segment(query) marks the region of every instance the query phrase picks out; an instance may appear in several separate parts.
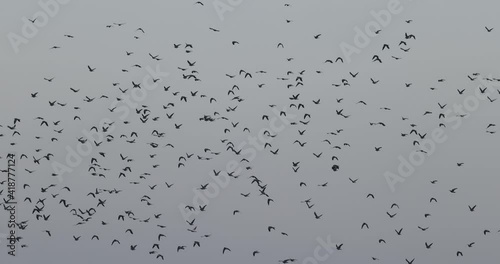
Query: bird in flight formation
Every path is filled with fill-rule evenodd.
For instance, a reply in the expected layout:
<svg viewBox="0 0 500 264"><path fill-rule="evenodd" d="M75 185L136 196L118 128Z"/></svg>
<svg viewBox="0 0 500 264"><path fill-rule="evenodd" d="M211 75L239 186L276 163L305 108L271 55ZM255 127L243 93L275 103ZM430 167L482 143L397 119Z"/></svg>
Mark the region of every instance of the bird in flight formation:
<svg viewBox="0 0 500 264"><path fill-rule="evenodd" d="M455 101L475 93L486 95L485 106L498 110L500 79L475 72L464 73L460 86L449 84L446 76L419 82L406 75L401 83L379 73L386 67L405 67L422 41L417 34L418 19L406 19L396 37L385 36L387 30L375 32L383 42L364 59L375 71L349 66L342 55L321 58L311 64L300 64L305 55L296 51L296 44L285 37L276 36L276 41L258 40L273 56L263 57L263 64L247 63L243 60L233 67L224 67L199 55L204 49L205 42L174 39L160 49L150 43L155 33L148 27L127 22L117 22L100 25L98 29L107 34L124 34L112 51L118 51L120 62L105 66L85 58L74 71L99 88L90 87L87 83L69 82L63 75L48 71L36 79L38 86L26 94L26 101L40 107L28 117L8 117L0 127L0 139L7 149L19 149L18 177L26 184L19 187L19 206L23 211L16 223L23 252L29 253L30 240L41 239L45 242L64 241L76 247L81 243L94 243L102 249L117 248L139 254L149 263L160 263L194 254L212 253L219 262L235 257L254 263L296 263L306 258L298 251L279 246L303 241L306 228L326 227L333 237L332 257L360 259L358 246L369 249L364 263L430 263L432 256L440 255L454 264L471 254L484 252L500 240L500 225L484 221L490 209L469 193L463 180L438 175L467 173L479 181L488 180L478 175L478 163L463 159L462 153L454 153L437 173L421 176L419 189L410 200L388 194L389 190L381 191L373 163L390 163L384 155L405 148L428 154L424 146L433 135L432 127L447 129L453 125L448 120L462 121L468 118L468 114L447 111ZM227 32L227 26L214 24L204 33L220 41L230 54L245 53L244 48L255 44ZM470 225L466 235L455 237L453 243L446 243L436 235L443 226L439 221L453 210L453 216L464 217ZM49 54L55 61L65 59L62 50L80 51L75 47L85 47L79 31L61 33ZM66 144L89 147L77 168L66 170L57 162L66 161ZM477 138L498 144L496 115L490 117L474 129ZM303 30L300 19L292 16L293 2L282 5L285 19L280 26L295 31ZM313 50L333 37L332 32L316 32L303 39ZM153 75L149 80L139 78L151 64L169 68L169 77L165 79ZM428 100L416 112L403 108L415 93L423 93ZM416 244L415 250L405 250L397 262L388 253L394 246ZM393 102L376 98L373 91L385 94L392 85L398 89ZM134 96L152 86L160 88L149 90L146 100L129 102ZM212 7L207 1L196 1L190 8L197 10ZM95 124L94 111L114 118ZM6 192L1 190L3 208L8 208ZM218 179L228 179L228 188L222 188ZM221 224L235 235L220 233ZM75 135L75 127L84 129L87 133ZM487 33L496 34L493 27L486 26ZM234 160L237 166L225 166L228 160ZM361 174L363 166L373 175ZM212 200L211 191L221 196ZM363 144L356 137L369 138ZM1 181L0 186L7 188L7 181ZM335 232L348 232L343 235L335 236Z"/></svg>

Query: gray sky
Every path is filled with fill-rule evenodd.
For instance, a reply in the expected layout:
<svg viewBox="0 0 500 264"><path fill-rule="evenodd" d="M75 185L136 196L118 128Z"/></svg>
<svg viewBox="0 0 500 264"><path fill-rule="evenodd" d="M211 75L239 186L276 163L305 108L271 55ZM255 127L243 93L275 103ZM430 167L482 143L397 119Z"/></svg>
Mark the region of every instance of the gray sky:
<svg viewBox="0 0 500 264"><path fill-rule="evenodd" d="M391 20L363 49L355 46L356 29L375 21L371 13L387 9L388 1L243 1L219 18L213 1L202 0L203 6L190 1L91 1L70 1L59 9L31 39L23 35L24 17L32 19L37 12L45 12L36 1L6 2L1 10L0 79L3 94L0 98L1 169L7 169L6 153L26 154L28 159L19 160L17 176L17 222L28 220L26 230L16 230L23 239L17 244L16 257L8 257L2 237L2 263L135 263L140 262L200 263L277 263L281 260L296 259L296 263L308 263L323 238L344 246L316 263L402 263L415 258L415 263L492 263L500 261L499 244L498 166L499 122L500 83L491 78L500 77L498 69L500 32L496 1L400 1L400 13L391 15ZM397 174L400 155L406 159L416 148L413 141L424 142L412 129L429 140L442 122L445 138L419 167L392 191L384 176L389 171ZM112 135L114 139L97 147L93 141L90 155L81 155L81 163L76 166L67 165L68 148L75 150L80 143L76 140L96 125L100 135ZM133 101L133 108L119 101L115 112L110 111L117 99L134 91L132 82L147 86L148 68L170 73L156 82L143 99ZM201 213L198 207L188 220L196 219L192 226L187 223L178 206L193 205L195 190L206 183L220 190ZM245 158L242 173L223 188L211 176L216 169L227 179L226 164ZM255 150L248 141L265 129L275 136L265 150ZM474 100L478 102L456 128L454 105ZM86 223L75 226L82 219L70 213L71 208L84 211L93 207L98 210ZM32 212L38 200L47 198L42 214L51 216L49 221L38 220ZM349 64L340 47L343 42L359 49ZM283 126L269 105L296 118ZM136 111L144 104L150 111L147 123L142 123ZM27 40L16 53L9 40L14 35ZM51 177L55 163L70 167L72 171ZM97 171L106 177L94 177L89 170L92 158L97 158ZM111 133L101 132L103 118L115 123ZM1 211L0 233L8 233L6 212ZM119 194L101 192L94 198L86 194L97 189L122 190ZM251 175L257 176L272 202L259 192L263 189L251 181ZM236 150L246 143L240 156L226 148L230 141ZM213 122L199 121L205 114L220 118ZM55 156L36 164L32 161L49 153ZM342 56L345 63L324 63ZM478 87L489 87L478 100ZM126 210L134 211L136 220L126 217ZM106 200L106 207L96 207L99 199ZM163 137L152 136L152 130L165 133ZM120 108L131 112L124 120ZM376 54L384 63L371 62ZM301 201L311 198L310 209ZM39 190L55 183L45 194ZM15 117L22 119L11 130ZM405 33L414 35L416 39L405 39ZM291 163L300 161L295 173ZM71 205L66 208L59 200L64 199ZM200 241L201 247L193 248L193 241ZM117 221L118 215L125 215L126 221ZM425 248L425 242L434 243L431 249ZM140 199L147 194L150 205ZM185 43L194 45L186 53ZM334 164L341 168L335 172L331 169ZM41 126L40 116L49 126ZM123 161L120 154L134 160ZM33 203L21 202L29 196ZM232 250L222 255L224 246ZM122 244L110 245L115 238ZM161 253L166 260L154 259ZM183 74L196 76L183 80ZM159 242L160 250L150 248ZM447 111L446 120L438 115ZM305 108L289 107L301 103ZM399 237L394 230L404 229ZM299 93L298 101L289 99ZM167 235L158 242L159 233ZM467 207L477 205L473 213ZM51 230L51 238L42 230ZM135 234L124 233L129 227ZM134 252L129 245L139 245ZM176 253L178 246L187 248ZM101 240L90 240L96 234ZM261 118L268 114L270 122ZM344 78L350 85L341 85ZM268 226L277 229L268 233Z"/></svg>

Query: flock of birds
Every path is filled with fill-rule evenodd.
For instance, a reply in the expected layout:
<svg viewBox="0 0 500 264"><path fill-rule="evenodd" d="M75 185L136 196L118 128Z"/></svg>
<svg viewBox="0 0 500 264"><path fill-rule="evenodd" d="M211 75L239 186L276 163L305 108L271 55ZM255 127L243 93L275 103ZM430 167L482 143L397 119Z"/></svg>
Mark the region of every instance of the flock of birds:
<svg viewBox="0 0 500 264"><path fill-rule="evenodd" d="M303 207L302 213L313 221L333 221L333 213L324 208L329 202L313 198L315 191L332 187L331 181L313 182L307 175L297 178L289 177L290 184L298 186L304 196L301 201L284 201L276 198L279 187L268 183L269 175L255 174L256 166L239 146L241 139L258 133L259 129L247 124L248 120L237 118L242 109L256 98L249 98L247 91L257 89L264 91L271 85L265 79L273 78L283 91L282 101L262 109L254 109L252 122L260 122L258 127L269 123L274 108L280 116L295 115L288 128L295 136L293 140L280 140L281 134L266 128L262 134L270 141L262 144L262 156L266 157L268 165L276 157L287 158L290 151L300 151L300 158L289 157L289 167L286 173L300 175L307 163L319 161L335 177L343 178L348 187L364 191L363 203L372 203L377 200L377 193L359 185L363 178L342 175L347 170L342 163L345 151L357 143L339 139L354 128L340 127L343 121L357 118L360 109L375 106L371 111L380 111L380 119L368 122L366 129L396 127L384 117L384 113L394 112L391 106L381 106L367 98L324 97L308 94L306 87L314 85L314 78L326 74L324 69L297 69L298 65L293 65L294 57L284 56L283 60L291 66L277 73L266 69L249 70L242 69L221 73L220 77L231 83L224 96L215 95L210 89L196 90L190 88L203 83L203 75L196 60L197 47L204 43L188 43L177 41L167 48L186 57L185 63L176 67L164 82L153 78L152 82L161 85L154 97L164 97L163 105L150 105L147 100L139 104L126 119L84 127L90 131L104 135L101 141L65 132L88 122L86 111L99 108L106 115L117 115L118 106L109 107L113 101L123 102L123 97L135 89L145 89L140 80L122 81L128 75L143 71L147 65L133 61L150 61L152 65L169 62L161 53L116 47L130 63L116 68L116 81L103 84L102 94L88 94L84 84L75 83L56 98L44 89L34 90L25 96L29 102L42 102L47 109L39 109L32 119L13 118L11 122L0 126L1 140L13 149L24 141L33 145L33 151L19 153L18 176L22 184L18 188L19 210L28 210L30 214L21 214L18 223L20 251L28 250L31 233L43 233L48 244L54 236L64 237L70 244L88 240L110 247L125 247L158 261L168 261L170 254L188 254L208 244L218 234L210 232L210 226L203 222L202 215L211 210L211 204L197 205L188 203L183 210L196 213L194 218L185 220L185 231L191 242L167 246L169 223L163 220L167 214L180 214L177 208L165 210L157 194L167 194L180 186L170 175L203 165L210 167L212 177L224 175L246 187L246 191L232 198L235 202L249 200L259 207L272 207L279 203L294 202ZM58 182L58 173L50 170L53 161L64 161L64 152L58 153L55 149L63 137L72 138L70 145L91 143L93 151L82 163L82 177L89 177L96 187L69 185L67 181ZM399 38L383 44L367 63L383 64L403 61L412 51L412 46L419 38L411 32L411 25L419 21L405 20L406 31ZM372 242L374 246L391 245L400 236L413 237L415 232L433 233L431 207L438 203L438 195L433 195L428 198L418 226L396 225L392 233L379 232L379 238ZM300 263L304 257L290 252L277 259L266 258L269 248L238 248L229 240L217 250L222 255L238 254L242 258L252 258L259 263ZM183 144L171 139L189 132L193 125L214 128L214 141L195 150L183 150ZM350 89L361 84L376 87L385 81L367 72L346 71L342 77L332 81L330 89ZM410 148L416 147L429 136L429 131L408 116L400 116L398 123L407 128L397 132ZM477 88L481 94L489 93L487 103L498 104L500 89L491 88L500 85L500 79L473 72L463 78L472 87L480 80L492 85ZM455 250L453 256L459 258L481 246L485 237L499 235L500 225L477 228L477 235ZM340 125L336 129L309 127L315 121L315 109L325 105L332 108L331 119ZM140 41L149 34L148 29L121 22L101 26L108 32L124 27L131 41ZM433 108L417 114L435 122L435 127L446 128L445 110L450 102L436 102ZM130 193L133 189L142 193L135 198L137 207L111 214L110 208ZM66 215L74 227L74 234L58 232L57 228L45 228L56 217L54 212ZM72 43L79 41L78 31L63 35L48 51L56 54L59 50L71 49ZM282 229L279 223L270 223L262 228L262 237L272 235L292 238L295 231ZM213 110L194 119L177 118L187 106L195 106ZM90 223L113 227L123 234L119 237L112 237L85 227ZM393 201L383 205L388 209L381 212L392 222L405 207ZM39 83L48 90L61 88L58 75L44 77ZM242 167L241 171L226 171L219 164L230 158L236 159ZM80 72L90 79L102 69L89 63L81 67ZM148 241L136 241L133 236L145 229L155 230L156 235ZM361 231L374 230L377 226L369 221L352 218ZM342 55L318 62L318 68L331 64L345 65ZM228 208L226 212L219 212L221 218L246 214L242 208ZM441 185L448 195L457 195L465 186ZM479 204L463 204L464 209L471 214L486 209ZM492 122L484 128L485 136L495 137L497 124ZM439 249L439 244L430 240L422 243L422 248L430 251ZM214 186L214 182L208 181L189 187L204 191ZM339 253L357 245L339 241L335 248ZM29 177L46 178L47 184L37 186L25 179ZM421 263L418 256L408 255L401 263L413 264ZM447 80L441 77L429 91L442 89ZM57 119L41 114L47 111L64 113L63 118ZM275 49L287 51L287 42L269 43ZM386 263L383 255L373 255L367 262ZM383 152L386 147L382 145L367 146L366 151ZM35 138L24 137L30 126L36 127ZM449 91L462 96L471 88L461 88ZM206 30L214 34L224 34L223 30L209 26ZM309 136L316 129L323 129L321 138ZM311 34L311 40L320 41L323 34ZM467 163L457 159L455 167L466 167ZM242 43L236 39L229 44L236 49ZM428 185L439 186L442 182L433 178ZM401 84L403 89L412 89L413 82ZM493 27L485 27L484 34L494 34ZM283 20L284 26L295 23L292 18ZM196 8L207 8L203 2L195 2ZM178 78L180 84L168 85L173 78ZM6 189L6 180L1 180L1 188ZM6 202L5 190L0 190L0 194ZM133 151L147 146L147 151ZM293 8L290 3L283 8Z"/></svg>

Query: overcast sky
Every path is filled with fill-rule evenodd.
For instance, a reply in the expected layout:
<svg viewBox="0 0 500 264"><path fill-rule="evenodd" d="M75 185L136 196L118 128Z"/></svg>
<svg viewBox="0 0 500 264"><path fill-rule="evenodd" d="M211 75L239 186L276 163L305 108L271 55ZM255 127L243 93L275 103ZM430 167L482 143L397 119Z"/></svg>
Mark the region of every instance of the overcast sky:
<svg viewBox="0 0 500 264"><path fill-rule="evenodd" d="M47 14L37 1L4 1L0 13L0 72L1 169L7 169L6 153L26 154L28 158L19 160L17 174L17 222L29 220L26 230L16 230L23 239L17 244L16 257L8 257L4 238L0 238L2 263L164 263L275 263L292 257L298 263L310 263L321 239L344 245L341 251L334 250L323 263L403 263L414 258L416 263L497 263L500 259L500 218L498 169L499 120L500 84L490 78L500 78L498 67L500 34L497 1L401 0L397 5L399 12L391 14L390 20L363 48L356 44L357 28L364 31L367 24L377 22L372 13L388 12L388 0L281 1L243 0L233 6L226 1L201 0L203 6L186 0L156 1L72 1L57 5L58 9L41 27L22 18L34 19L36 14ZM188 225L180 207L193 204L197 188L204 184L214 187L213 170L225 172L228 162L251 159L242 165L243 171L209 201L206 211L186 218L195 225ZM436 144L433 153L392 191L384 175L397 172L401 157L407 159L416 148L414 141L424 141L412 129L429 140L441 122L446 140ZM116 123L112 132L113 141L93 146L89 155L83 155L78 166L67 165L68 149L77 150L78 140L95 125L101 132L103 119ZM134 91L132 82L147 86L148 68L165 73L133 108L115 100ZM255 151L255 155L237 155L227 148L227 141L252 153L248 137L256 137L263 128L272 132L271 147ZM478 104L457 127L438 116L448 110L447 119L456 115L453 106L475 98ZM84 225L75 225L81 220L69 211L94 207L98 210ZM38 200L47 198L43 214L51 216L49 221L38 220L32 212ZM93 177L89 171L92 158L97 158L103 177ZM100 193L94 198L87 195L98 188L124 190L117 194ZM271 204L249 177L254 175L263 182ZM272 123L284 107L291 124ZM71 171L53 177L55 163L71 167ZM142 123L135 109L149 108L148 122ZM0 233L8 233L6 212L0 214ZM109 110L118 105L131 111L127 118ZM116 220L126 209L133 211L137 219ZM476 99L478 87L487 87L488 99ZM357 51L348 60L341 47L348 45ZM205 115L222 118L210 123L198 120ZM55 156L36 164L32 161L49 153ZM26 36L26 27L36 28L36 33ZM164 137L152 136L153 129L165 133ZM106 207L96 207L99 199L106 200ZM125 142L133 139L132 132L139 134L134 144ZM301 103L306 107L299 110L289 105ZM149 195L151 206L140 199ZM311 198L310 209L301 201ZM198 81L182 77L192 73ZM40 189L57 184L43 194ZM22 119L12 130L14 118ZM193 241L200 241L201 247L193 248ZM371 61L377 54L383 63ZM49 122L43 127L38 116ZM194 153L185 162L178 159ZM299 161L296 173L291 163ZM120 154L134 160L122 161ZM1 185L4 199L7 185ZM59 204L64 198L71 206ZM253 74L247 78L239 70ZM222 255L224 246L232 250ZM122 244L110 245L115 238ZM473 213L467 207L478 205ZM435 244L426 250L425 242ZM165 262L155 258L162 253ZM289 99L299 93L298 101ZM159 233L167 235L158 242ZM51 230L51 238L42 230ZM159 242L159 250L150 247ZM176 252L183 244L187 249ZM32 203L22 201L30 196ZM96 234L101 240L90 240ZM417 227L430 227L426 232ZM277 228L268 233L268 226ZM124 232L133 228L133 235ZM139 245L131 252L130 245ZM402 235L395 234L402 227Z"/></svg>

